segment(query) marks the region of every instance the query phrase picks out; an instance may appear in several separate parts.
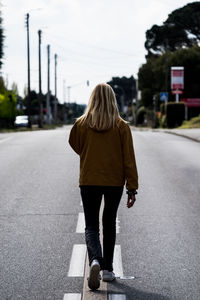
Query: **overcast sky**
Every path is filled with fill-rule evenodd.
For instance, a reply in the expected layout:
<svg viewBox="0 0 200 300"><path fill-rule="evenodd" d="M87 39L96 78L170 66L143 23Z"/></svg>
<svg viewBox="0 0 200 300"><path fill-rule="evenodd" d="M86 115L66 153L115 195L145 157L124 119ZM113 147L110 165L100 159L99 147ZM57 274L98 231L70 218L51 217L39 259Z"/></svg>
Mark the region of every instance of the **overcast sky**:
<svg viewBox="0 0 200 300"><path fill-rule="evenodd" d="M176 0L81 0L0 0L6 39L4 45L4 63L2 71L3 77L7 80L9 89L14 81L18 84L19 94L23 96L24 88L27 84L27 61L25 15L30 12L31 80L31 89L38 91L38 30L42 29L42 91L46 94L47 84L47 44L50 44L51 56L51 90L54 94L54 54L58 54L58 99L62 103L65 99L68 103L68 86L70 86L70 102L87 103L92 90L97 83L109 81L114 76L132 76L137 77L138 69L145 61L146 52L144 46L146 30L150 29L153 24L161 25L172 11L194 1ZM86 85L86 80L90 80L90 87Z"/></svg>

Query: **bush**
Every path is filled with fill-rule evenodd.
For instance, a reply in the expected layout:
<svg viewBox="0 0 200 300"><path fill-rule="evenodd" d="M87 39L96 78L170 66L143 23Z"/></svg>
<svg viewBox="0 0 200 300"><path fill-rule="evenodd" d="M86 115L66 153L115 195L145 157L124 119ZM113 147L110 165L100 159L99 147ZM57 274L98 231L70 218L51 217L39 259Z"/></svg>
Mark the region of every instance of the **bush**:
<svg viewBox="0 0 200 300"><path fill-rule="evenodd" d="M141 125L145 123L145 120L146 110L144 106L142 106L137 110L136 115L136 123L137 125Z"/></svg>
<svg viewBox="0 0 200 300"><path fill-rule="evenodd" d="M167 127L172 128L177 127L181 125L185 118L185 104L182 102L177 103L173 102L169 102L165 104L166 120Z"/></svg>
<svg viewBox="0 0 200 300"><path fill-rule="evenodd" d="M0 127L13 127L16 114L16 97L14 93L9 91L7 91L3 94L0 94Z"/></svg>

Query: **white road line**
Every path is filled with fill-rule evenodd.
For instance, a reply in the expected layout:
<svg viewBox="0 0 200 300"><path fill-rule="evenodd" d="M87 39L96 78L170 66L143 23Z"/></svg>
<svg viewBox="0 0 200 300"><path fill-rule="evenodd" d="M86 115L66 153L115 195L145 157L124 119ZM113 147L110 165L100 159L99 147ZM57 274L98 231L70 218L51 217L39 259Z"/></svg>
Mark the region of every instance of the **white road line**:
<svg viewBox="0 0 200 300"><path fill-rule="evenodd" d="M126 300L126 295L122 294L109 294L108 296L108 300Z"/></svg>
<svg viewBox="0 0 200 300"><path fill-rule="evenodd" d="M81 300L81 294L69 293L68 294L64 294L64 296L63 300Z"/></svg>
<svg viewBox="0 0 200 300"><path fill-rule="evenodd" d="M119 245L115 245L114 253L113 266L114 272L116 277L123 277L123 270L122 263L121 250L121 246Z"/></svg>
<svg viewBox="0 0 200 300"><path fill-rule="evenodd" d="M85 219L84 214L82 211L80 214L79 212L78 218L76 230L76 233L84 233L85 231Z"/></svg>
<svg viewBox="0 0 200 300"><path fill-rule="evenodd" d="M84 273L85 260L86 252L86 245L84 244L75 244L73 247L73 249L70 264L68 274L69 277L82 277Z"/></svg>
<svg viewBox="0 0 200 300"><path fill-rule="evenodd" d="M117 215L116 222L116 233L118 234L120 230L120 224L119 226L120 222L118 217Z"/></svg>
<svg viewBox="0 0 200 300"><path fill-rule="evenodd" d="M1 140L0 139L0 143L4 142L12 138L10 137L6 137L8 138L5 138Z"/></svg>

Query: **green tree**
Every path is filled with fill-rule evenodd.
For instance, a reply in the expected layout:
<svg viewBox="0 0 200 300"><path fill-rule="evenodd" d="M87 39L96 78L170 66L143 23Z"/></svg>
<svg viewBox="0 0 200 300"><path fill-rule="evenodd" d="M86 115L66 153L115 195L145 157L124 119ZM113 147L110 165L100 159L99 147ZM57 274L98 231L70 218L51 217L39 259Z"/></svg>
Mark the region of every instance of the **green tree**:
<svg viewBox="0 0 200 300"><path fill-rule="evenodd" d="M108 83L112 87L115 92L118 105L119 108L122 112L121 107L121 100L123 97L124 105L129 106L131 106L132 102L136 95L136 82L134 77L132 76L128 78L124 76L122 77L112 77L112 80L106 83Z"/></svg>
<svg viewBox="0 0 200 300"><path fill-rule="evenodd" d="M3 53L4 55L3 50L3 46L4 36L3 32L2 21L3 21L1 15L1 11L0 14L0 69L1 69L3 62L2 63Z"/></svg>
<svg viewBox="0 0 200 300"><path fill-rule="evenodd" d="M185 6L174 11L170 14L165 22L161 26L153 25L150 29L146 31L146 36L145 47L148 52L147 57L154 55L159 55L165 52L167 47L171 51L175 51L182 47L191 47L198 44L200 40L200 2L195 2L185 5Z"/></svg>
<svg viewBox="0 0 200 300"><path fill-rule="evenodd" d="M169 70L173 66L184 66L184 94L181 96L184 97L194 98L200 96L200 87L199 83L200 71L200 47L196 46L186 49L180 49L175 52L168 52L168 60ZM142 93L142 104L146 107L151 107L153 104L153 96L156 95L159 97L159 93L165 90L165 65L166 53L157 57L149 57L144 65L143 64L139 70L138 76L139 82L139 88ZM170 91L170 72L168 72L168 91ZM174 102L174 96L169 92L169 100Z"/></svg>

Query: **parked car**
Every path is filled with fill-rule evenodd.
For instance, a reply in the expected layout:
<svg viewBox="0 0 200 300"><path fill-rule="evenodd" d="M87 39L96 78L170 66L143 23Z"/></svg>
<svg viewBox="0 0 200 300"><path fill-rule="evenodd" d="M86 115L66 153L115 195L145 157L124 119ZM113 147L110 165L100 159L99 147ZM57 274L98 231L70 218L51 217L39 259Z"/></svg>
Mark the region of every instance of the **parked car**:
<svg viewBox="0 0 200 300"><path fill-rule="evenodd" d="M26 115L22 115L20 116L16 116L16 118L14 123L15 127L28 127L28 116Z"/></svg>

